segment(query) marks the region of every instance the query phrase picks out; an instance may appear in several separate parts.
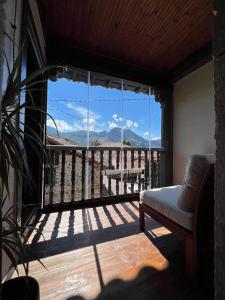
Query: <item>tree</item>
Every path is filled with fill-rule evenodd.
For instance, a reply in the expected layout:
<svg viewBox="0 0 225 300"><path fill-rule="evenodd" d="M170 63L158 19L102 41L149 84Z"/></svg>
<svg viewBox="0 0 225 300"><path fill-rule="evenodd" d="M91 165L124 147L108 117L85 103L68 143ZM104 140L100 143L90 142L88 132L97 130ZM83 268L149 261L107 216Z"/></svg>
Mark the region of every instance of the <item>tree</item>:
<svg viewBox="0 0 225 300"><path fill-rule="evenodd" d="M131 143L129 141L125 140L123 140L123 144L126 145L131 146Z"/></svg>
<svg viewBox="0 0 225 300"><path fill-rule="evenodd" d="M100 146L101 144L101 142L96 139L95 141L92 141L91 145L94 146Z"/></svg>

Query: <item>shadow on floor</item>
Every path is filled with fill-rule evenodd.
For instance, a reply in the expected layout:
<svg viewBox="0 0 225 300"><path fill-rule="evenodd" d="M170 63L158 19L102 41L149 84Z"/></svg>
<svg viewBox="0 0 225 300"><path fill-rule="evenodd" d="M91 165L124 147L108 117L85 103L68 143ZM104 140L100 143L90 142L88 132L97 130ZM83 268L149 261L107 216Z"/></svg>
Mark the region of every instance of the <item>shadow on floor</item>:
<svg viewBox="0 0 225 300"><path fill-rule="evenodd" d="M51 238L48 240L39 240L44 233L45 227L49 219L49 214L45 214L43 219L39 224L39 229L33 237L30 249L31 249L31 261L33 253L33 259L47 257L65 252L82 248L114 240L139 233L139 218L136 212L138 208L134 203L130 206L126 203L122 203L119 207L123 208L132 221L128 222L124 216L122 211L120 211L117 205L112 205L113 210L110 210L108 206L102 206L103 212L111 227L104 228L98 208L93 208L94 221L98 228L93 229L92 222L88 209L82 209L82 220L78 222L83 228L83 232L79 233L74 233L74 225L77 221L75 215L75 211L71 210L69 214L69 218L66 219L67 225L65 222L62 212L57 213L51 234ZM162 226L152 219L147 217L146 220L146 229L151 231ZM63 227L67 227L67 231L64 236L59 236L60 225L63 223ZM120 218L122 224L116 224L115 219ZM153 232L151 236L154 236Z"/></svg>
<svg viewBox="0 0 225 300"><path fill-rule="evenodd" d="M116 279L110 282L102 289L100 293L94 300L166 300L191 300L200 299L209 300L213 299L213 296L208 294L203 288L197 288L194 282L189 280L184 273L180 272L179 275L177 270L173 270L171 267L163 271L159 271L151 267L144 267L134 279L129 281L125 281L120 279ZM65 299L68 300L87 300L79 295L73 295Z"/></svg>
<svg viewBox="0 0 225 300"><path fill-rule="evenodd" d="M131 202L118 205L104 206L100 208L86 209L82 209L79 215L80 220L76 219L76 213L72 209L64 218L64 213L60 213L56 214L49 240L43 241L39 241L40 236L45 229L49 220L49 214L44 215L39 225L39 230L33 238L33 243L31 247L33 254L33 259L39 258L43 258L73 250L79 249L93 245L94 256L96 264L96 270L101 289L100 293L95 300L137 300L147 299L160 300L168 299L179 300L205 299L209 300L213 299L212 294L208 292L207 287L201 288L197 288L187 277L185 272L184 247L183 243L176 239L174 235L167 232L161 236L157 236L154 230L163 227L148 216L146 219L146 229L145 234L151 243L156 247L169 263L169 267L165 270L161 271L151 267L144 267L135 278L131 275L132 270L122 278L134 278L133 280L127 281L116 279L105 285L104 280L104 274L101 269L101 262L98 253L97 245L106 242L130 236L135 239L135 235L140 234L139 227L138 207L136 203ZM66 300L87 300L78 295L72 295ZM79 233L75 233L74 226L78 220L78 224L83 231ZM120 224L115 222L119 219L121 220ZM63 228L64 236L60 236Z"/></svg>

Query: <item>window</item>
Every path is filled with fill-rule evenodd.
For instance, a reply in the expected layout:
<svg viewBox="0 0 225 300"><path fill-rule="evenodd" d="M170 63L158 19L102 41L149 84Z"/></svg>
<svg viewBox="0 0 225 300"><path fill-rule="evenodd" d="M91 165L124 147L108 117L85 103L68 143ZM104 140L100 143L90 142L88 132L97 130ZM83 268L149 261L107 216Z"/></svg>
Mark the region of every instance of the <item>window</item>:
<svg viewBox="0 0 225 300"><path fill-rule="evenodd" d="M55 164L54 189L62 192L54 195L55 202L69 201L73 198L76 200L105 197L115 195L120 195L138 192L142 187L152 184L149 179L151 173L149 169L151 165L147 162L152 158L150 148L161 148L161 111L160 104L156 102L148 86L100 74L77 69L67 69L60 79L48 82L48 111L54 119L48 118L47 123L47 143L56 146L59 152L65 145L70 146L71 151L60 155L56 152L59 164ZM47 191L50 193L50 183Z"/></svg>

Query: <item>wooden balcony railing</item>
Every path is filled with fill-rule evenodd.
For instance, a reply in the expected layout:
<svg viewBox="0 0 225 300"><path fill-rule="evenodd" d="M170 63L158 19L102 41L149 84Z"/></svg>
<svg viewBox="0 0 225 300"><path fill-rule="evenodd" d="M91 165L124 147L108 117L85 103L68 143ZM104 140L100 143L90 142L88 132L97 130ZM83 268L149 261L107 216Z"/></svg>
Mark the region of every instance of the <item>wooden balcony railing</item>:
<svg viewBox="0 0 225 300"><path fill-rule="evenodd" d="M160 186L160 163L163 150L158 148L149 150L148 148L138 148L124 147L122 150L118 147L113 148L101 147L89 147L89 150L85 147L69 146L47 145L46 147L50 152L53 168L48 165L45 168L45 186L44 207L59 206L91 202L93 204L96 200L118 198L135 196L143 189L158 187Z"/></svg>

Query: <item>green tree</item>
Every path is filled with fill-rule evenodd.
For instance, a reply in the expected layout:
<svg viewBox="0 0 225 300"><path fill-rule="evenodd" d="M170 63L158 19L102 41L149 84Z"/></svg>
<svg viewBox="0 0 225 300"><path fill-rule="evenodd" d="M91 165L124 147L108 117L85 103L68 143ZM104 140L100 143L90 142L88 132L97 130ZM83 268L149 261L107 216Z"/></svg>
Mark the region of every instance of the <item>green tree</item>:
<svg viewBox="0 0 225 300"><path fill-rule="evenodd" d="M131 143L129 141L125 140L123 140L123 144L126 145L131 146Z"/></svg>
<svg viewBox="0 0 225 300"><path fill-rule="evenodd" d="M98 142L97 138L94 142L93 140L91 144L93 146L100 146L101 144L99 140Z"/></svg>

